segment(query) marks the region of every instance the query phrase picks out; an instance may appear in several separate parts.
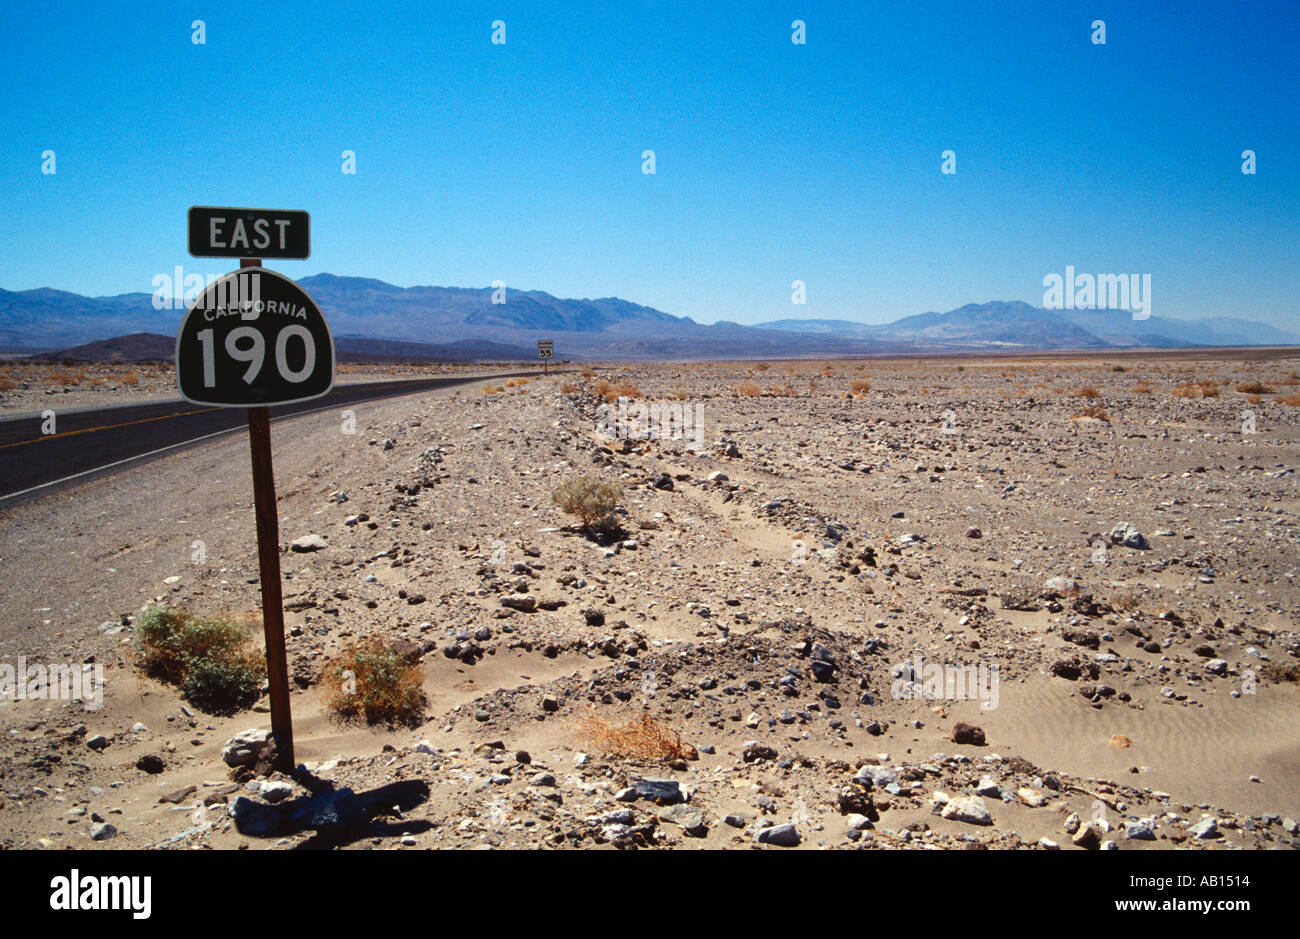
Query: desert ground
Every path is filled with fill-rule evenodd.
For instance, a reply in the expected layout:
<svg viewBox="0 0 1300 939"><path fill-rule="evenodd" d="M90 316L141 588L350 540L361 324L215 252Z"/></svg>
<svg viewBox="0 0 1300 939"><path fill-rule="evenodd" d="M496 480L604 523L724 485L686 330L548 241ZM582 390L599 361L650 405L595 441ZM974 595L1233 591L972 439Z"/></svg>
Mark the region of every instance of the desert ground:
<svg viewBox="0 0 1300 939"><path fill-rule="evenodd" d="M356 407L356 430L328 411L273 426L297 777L269 772L257 749L271 722L266 698L237 713L204 713L143 669L134 621L154 605L256 618L260 602L247 440L236 434L0 511L0 660L103 666L103 705L29 695L0 704L0 844L9 848L590 848L1201 850L1300 848L1300 499L1300 357L1164 356L899 361L596 365L505 385L484 382ZM350 644L379 638L415 664L426 701L416 721L396 725L338 718L327 663ZM552 501L554 489L581 475L622 486L612 522L588 532ZM637 403L691 406L700 446L660 424L609 434L610 400L635 417ZM39 410L50 397L37 385L6 390L5 409ZM175 386L168 367L136 377L162 394ZM118 391L57 393L83 404Z"/></svg>
<svg viewBox="0 0 1300 939"><path fill-rule="evenodd" d="M57 363L0 360L0 417L35 414L47 409L70 410L164 400L178 396L174 366L170 363L145 363L133 364L77 362ZM343 363L338 366L336 384L407 379L435 376L494 372L497 368L459 364L381 364Z"/></svg>

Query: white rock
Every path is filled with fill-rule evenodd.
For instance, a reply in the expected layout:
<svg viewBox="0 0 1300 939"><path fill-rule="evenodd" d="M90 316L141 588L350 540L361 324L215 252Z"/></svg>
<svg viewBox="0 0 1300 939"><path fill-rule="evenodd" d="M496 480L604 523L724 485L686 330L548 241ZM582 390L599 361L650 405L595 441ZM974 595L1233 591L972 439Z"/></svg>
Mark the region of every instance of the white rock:
<svg viewBox="0 0 1300 939"><path fill-rule="evenodd" d="M962 796L949 801L941 813L941 817L977 825L990 825L992 821L991 815L984 800L977 796Z"/></svg>
<svg viewBox="0 0 1300 939"><path fill-rule="evenodd" d="M273 738L269 730L254 728L242 731L229 740L222 749L222 759L229 767L253 764L264 749L271 745Z"/></svg>

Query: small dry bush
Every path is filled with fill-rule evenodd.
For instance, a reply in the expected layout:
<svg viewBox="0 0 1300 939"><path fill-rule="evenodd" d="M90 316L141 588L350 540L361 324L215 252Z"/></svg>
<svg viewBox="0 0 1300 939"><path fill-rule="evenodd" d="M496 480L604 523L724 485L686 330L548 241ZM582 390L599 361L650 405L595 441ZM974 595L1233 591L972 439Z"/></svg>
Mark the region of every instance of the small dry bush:
<svg viewBox="0 0 1300 939"><path fill-rule="evenodd" d="M0 377L0 392L10 391L15 390L18 386L18 382L11 378L7 377Z"/></svg>
<svg viewBox="0 0 1300 939"><path fill-rule="evenodd" d="M1300 665L1271 663L1262 666L1259 673L1268 680L1280 683L1287 682L1300 684Z"/></svg>
<svg viewBox="0 0 1300 939"><path fill-rule="evenodd" d="M1170 392L1173 397L1196 398L1217 397L1220 393L1219 385L1212 380L1204 380L1199 382L1180 384L1173 387Z"/></svg>
<svg viewBox="0 0 1300 939"><path fill-rule="evenodd" d="M741 382L737 385L737 390L740 395L747 396L755 396L759 395L761 390L759 385L755 382L746 380Z"/></svg>
<svg viewBox="0 0 1300 939"><path fill-rule="evenodd" d="M687 400L690 396L689 392L683 388L677 388L672 390L672 396L677 400Z"/></svg>
<svg viewBox="0 0 1300 939"><path fill-rule="evenodd" d="M327 690L327 705L331 713L342 721L363 720L369 724L383 723L416 726L423 722L427 700L422 687L422 673L419 665L410 661L384 640L376 638L346 647L327 663L323 675Z"/></svg>
<svg viewBox="0 0 1300 939"><path fill-rule="evenodd" d="M1295 395L1289 395L1277 400L1282 404L1291 407L1300 407L1300 394Z"/></svg>
<svg viewBox="0 0 1300 939"><path fill-rule="evenodd" d="M1110 605L1119 612L1130 612L1139 608L1141 604L1137 591L1131 587L1123 587L1111 594Z"/></svg>
<svg viewBox="0 0 1300 939"><path fill-rule="evenodd" d="M871 382L867 379L855 379L849 384L853 393L865 393L870 391L871 387Z"/></svg>
<svg viewBox="0 0 1300 939"><path fill-rule="evenodd" d="M1274 389L1258 381L1246 381L1237 383L1235 387L1236 391L1243 393L1255 395L1274 394Z"/></svg>
<svg viewBox="0 0 1300 939"><path fill-rule="evenodd" d="M1135 394L1151 394L1154 390L1152 384L1145 382L1139 382L1132 389Z"/></svg>
<svg viewBox="0 0 1300 939"><path fill-rule="evenodd" d="M680 734L651 718L649 714L643 713L638 717L632 718L618 725L599 716L590 716L583 720L581 729L591 748L607 754L633 759L668 762L683 759L696 759L699 755L693 746L682 741Z"/></svg>
<svg viewBox="0 0 1300 939"><path fill-rule="evenodd" d="M565 512L577 516L580 520L584 529L590 529L613 512L622 496L621 487L615 483L601 481L592 477L583 476L568 480L552 492L552 501Z"/></svg>
<svg viewBox="0 0 1300 939"><path fill-rule="evenodd" d="M503 392L505 388L498 386L488 385L483 388L483 394L494 394Z"/></svg>
<svg viewBox="0 0 1300 939"><path fill-rule="evenodd" d="M563 383L560 389L562 393L576 393L580 391L580 387L576 384L572 383Z"/></svg>
<svg viewBox="0 0 1300 939"><path fill-rule="evenodd" d="M604 398L610 403L616 403L620 397L635 398L640 397L641 393L637 387L631 383L626 381L616 383L601 379L595 386L596 393Z"/></svg>
<svg viewBox="0 0 1300 939"><path fill-rule="evenodd" d="M1110 418L1105 409L1099 405L1090 405L1072 416L1072 420L1087 419L1093 419L1101 421L1109 422Z"/></svg>
<svg viewBox="0 0 1300 939"><path fill-rule="evenodd" d="M593 378L595 374L593 370L589 369L582 369L580 372L581 377L585 379L589 379Z"/></svg>
<svg viewBox="0 0 1300 939"><path fill-rule="evenodd" d="M760 371L766 371L770 368L770 364L766 362L761 362L756 365L756 368Z"/></svg>
<svg viewBox="0 0 1300 939"><path fill-rule="evenodd" d="M1094 386L1083 386L1075 391L1074 396L1089 399L1100 397L1100 392Z"/></svg>
<svg viewBox="0 0 1300 939"><path fill-rule="evenodd" d="M138 372L133 370L127 373L121 377L120 381L122 384L135 386L139 383L140 379Z"/></svg>

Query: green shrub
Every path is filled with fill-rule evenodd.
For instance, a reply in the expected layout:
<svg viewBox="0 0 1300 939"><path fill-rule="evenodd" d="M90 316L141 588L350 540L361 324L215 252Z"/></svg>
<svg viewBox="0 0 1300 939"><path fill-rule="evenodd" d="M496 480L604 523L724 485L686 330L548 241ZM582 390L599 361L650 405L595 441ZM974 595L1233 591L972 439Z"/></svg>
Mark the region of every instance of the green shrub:
<svg viewBox="0 0 1300 939"><path fill-rule="evenodd" d="M265 670L250 659L231 659L193 658L180 686L185 699L204 711L215 712L231 711L249 707L258 700Z"/></svg>
<svg viewBox="0 0 1300 939"><path fill-rule="evenodd" d="M249 632L233 619L222 617L197 617L183 610L160 606L147 611L136 620L136 636L141 648L142 665L149 674L178 686L186 700L205 711L228 712L249 706L257 700L266 669L260 657L249 652Z"/></svg>

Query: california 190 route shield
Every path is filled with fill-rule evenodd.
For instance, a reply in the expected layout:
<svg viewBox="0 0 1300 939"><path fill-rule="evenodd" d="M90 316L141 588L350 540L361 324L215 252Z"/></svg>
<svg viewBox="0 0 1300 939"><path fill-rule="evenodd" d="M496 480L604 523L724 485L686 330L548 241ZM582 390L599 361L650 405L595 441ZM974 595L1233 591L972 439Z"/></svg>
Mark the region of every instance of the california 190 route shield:
<svg viewBox="0 0 1300 939"><path fill-rule="evenodd" d="M178 385L182 397L195 403L225 406L257 406L291 403L319 397L331 391L335 374L335 354L332 335L321 311L307 293L287 277L265 268L251 267L227 275L210 284L185 314L178 334L175 355Z"/></svg>

